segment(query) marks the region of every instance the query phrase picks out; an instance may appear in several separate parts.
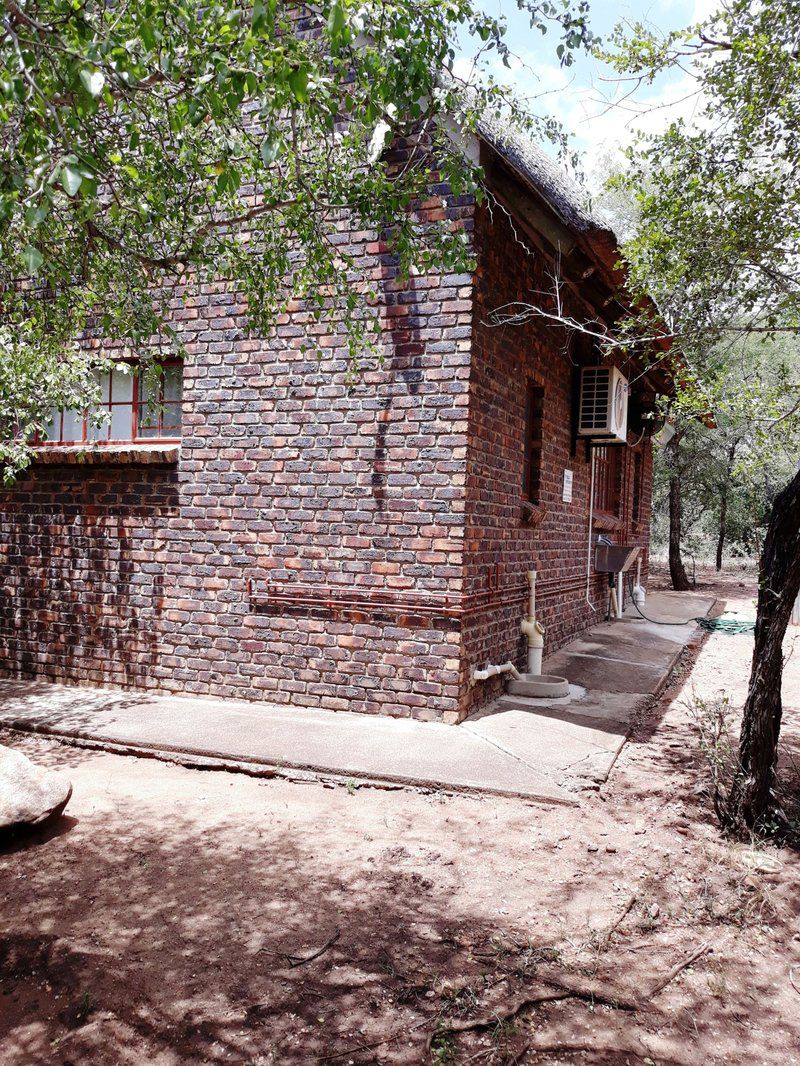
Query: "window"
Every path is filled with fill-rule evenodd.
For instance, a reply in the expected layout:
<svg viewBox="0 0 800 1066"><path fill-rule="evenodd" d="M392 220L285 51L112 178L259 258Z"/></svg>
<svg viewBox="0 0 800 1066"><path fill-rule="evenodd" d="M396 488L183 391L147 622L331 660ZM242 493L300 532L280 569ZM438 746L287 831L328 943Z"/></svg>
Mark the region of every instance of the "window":
<svg viewBox="0 0 800 1066"><path fill-rule="evenodd" d="M593 504L595 511L615 516L619 515L621 460L622 448L604 445L596 447L594 451L595 465L594 499Z"/></svg>
<svg viewBox="0 0 800 1066"><path fill-rule="evenodd" d="M543 417L544 388L530 384L527 391L525 415L525 451L523 471L523 491L527 499L533 503L539 503L541 496Z"/></svg>
<svg viewBox="0 0 800 1066"><path fill-rule="evenodd" d="M115 369L100 376L101 406L108 413L108 420L100 425L92 424L86 413L73 410L56 411L48 428L45 444L72 443L100 443L177 440L181 437L182 387L182 364L178 361L171 361L164 364L162 373L154 387L136 368L127 371Z"/></svg>

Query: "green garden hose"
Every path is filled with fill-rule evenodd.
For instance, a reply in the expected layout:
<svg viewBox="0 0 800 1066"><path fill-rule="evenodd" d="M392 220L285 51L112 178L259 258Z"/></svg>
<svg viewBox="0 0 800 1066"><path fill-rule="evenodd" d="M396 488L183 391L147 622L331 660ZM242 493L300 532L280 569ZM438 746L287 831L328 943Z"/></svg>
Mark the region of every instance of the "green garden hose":
<svg viewBox="0 0 800 1066"><path fill-rule="evenodd" d="M741 620L723 616L715 618L699 617L692 619L701 627L710 632L717 632L731 635L755 633L755 621Z"/></svg>
<svg viewBox="0 0 800 1066"><path fill-rule="evenodd" d="M682 626L695 623L708 632L719 633L730 635L752 634L755 630L755 621L740 620L735 618L723 616L712 618L701 616L696 616L680 621L671 621L654 619L644 614L633 595L633 577L629 575L629 589L632 603L641 617L654 624Z"/></svg>

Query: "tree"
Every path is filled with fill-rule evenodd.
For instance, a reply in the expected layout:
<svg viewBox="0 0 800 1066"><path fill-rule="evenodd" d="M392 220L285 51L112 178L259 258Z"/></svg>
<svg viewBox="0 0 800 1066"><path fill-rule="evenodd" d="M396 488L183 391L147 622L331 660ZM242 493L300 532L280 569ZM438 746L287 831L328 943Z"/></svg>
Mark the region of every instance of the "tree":
<svg viewBox="0 0 800 1066"><path fill-rule="evenodd" d="M303 299L316 316L332 315L344 324L354 361L378 329L367 308L374 291L371 275L343 249L335 234L344 213L355 229L383 234L402 271L467 265L470 249L463 233L434 211L419 211L433 187L480 194L480 175L457 146L482 112L502 107L541 136L559 139L556 123L523 113L492 80L481 81L482 57L490 50L508 58L503 25L466 0L327 0L310 12L283 0L177 0L79 4L71 0L0 0L0 284L3 294L3 350L13 355L0 380L0 417L5 429L0 458L9 477L26 463L30 436L42 432L52 406L95 403L94 373L103 360L75 344L88 333L111 341L145 360L178 344L163 318L171 279L233 278L247 296L251 326L264 331L289 297ZM538 30L556 29L561 62L569 65L573 49L589 41L584 0L518 0ZM453 74L459 33L475 42L475 77L468 85ZM402 159L387 149L401 140L409 147Z"/></svg>
<svg viewBox="0 0 800 1066"><path fill-rule="evenodd" d="M662 38L641 26L617 31L610 57L620 72L648 81L664 70L690 70L698 92L699 118L693 127L678 120L631 153L631 169L624 181L638 198L639 228L625 248L631 287L652 296L699 380L709 375L720 358L732 363L741 354L735 342L742 338L796 336L800 321L800 185L797 181L800 140L800 6L796 0L735 1L706 23ZM773 807L777 749L781 718L782 644L794 600L800 591L800 469L797 464L800 399L800 380L788 381L779 406L765 422L764 432L780 430L793 442L792 469L787 486L774 498L761 560L754 657L740 740L740 773L734 795L742 822L750 828L762 824Z"/></svg>
<svg viewBox="0 0 800 1066"><path fill-rule="evenodd" d="M668 528L664 516L673 511L674 492L669 491L674 480L679 481L681 539L673 538L674 556L679 559L681 547L690 546L695 555L714 558L719 570L726 551L749 557L759 554L773 500L794 471L796 438L790 419L779 421L791 401L790 383L800 377L800 344L782 334L775 338L760 336L739 341L735 359L729 347L723 349L712 372L712 355L707 358L703 402L714 411L714 426L710 429L689 405L677 403L671 412L676 433L666 450L656 453L654 488L654 542L667 544L676 524L673 518Z"/></svg>
<svg viewBox="0 0 800 1066"><path fill-rule="evenodd" d="M706 23L662 36L639 24L618 27L601 55L636 87L667 71L679 71L693 79L697 98L693 125L677 119L662 133L643 138L629 153L629 169L613 183L635 199L635 231L623 241L627 306L641 309L610 325L568 317L561 309L556 278L553 297L530 305L517 304L497 321L520 322L537 316L591 336L602 352L624 351L663 362L664 341L672 342L679 417L706 415L711 407L708 384L747 360L746 345L761 338L774 343L783 336L796 343L800 322L800 209L800 0L733 0ZM751 417L761 437L777 433L791 442L788 482L773 498L760 565L755 650L741 733L740 777L735 790L740 822L750 828L763 824L772 811L781 713L781 648L793 602L800 591L800 558L796 532L800 527L800 376L796 371L778 394L749 393L758 406Z"/></svg>
<svg viewBox="0 0 800 1066"><path fill-rule="evenodd" d="M673 589L683 591L690 589L691 585L687 576L681 553L682 533L682 473L680 461L680 445L683 433L677 432L667 445L668 482L669 486L668 497L669 530L668 541L668 560L670 576Z"/></svg>

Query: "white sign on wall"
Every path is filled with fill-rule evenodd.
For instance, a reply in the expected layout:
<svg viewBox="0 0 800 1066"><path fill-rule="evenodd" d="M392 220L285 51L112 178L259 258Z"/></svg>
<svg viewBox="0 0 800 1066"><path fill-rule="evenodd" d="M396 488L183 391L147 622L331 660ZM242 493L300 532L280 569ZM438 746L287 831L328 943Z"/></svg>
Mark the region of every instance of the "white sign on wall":
<svg viewBox="0 0 800 1066"><path fill-rule="evenodd" d="M572 502L573 496L573 471L565 468L564 473L563 482L562 501L568 503Z"/></svg>

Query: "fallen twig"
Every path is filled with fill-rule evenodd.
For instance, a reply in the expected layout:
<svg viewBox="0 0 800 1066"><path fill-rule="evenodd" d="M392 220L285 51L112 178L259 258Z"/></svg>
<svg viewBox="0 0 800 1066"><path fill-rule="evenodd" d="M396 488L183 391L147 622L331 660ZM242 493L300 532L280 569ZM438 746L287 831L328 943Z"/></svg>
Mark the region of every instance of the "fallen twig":
<svg viewBox="0 0 800 1066"><path fill-rule="evenodd" d="M516 1066L517 1063L521 1062L523 1058L527 1053L530 1048L530 1045L526 1043L523 1047L518 1050L516 1054L512 1058L508 1060L505 1066Z"/></svg>
<svg viewBox="0 0 800 1066"><path fill-rule="evenodd" d="M574 998L586 1002L625 1011L634 1012L638 1010L640 1006L639 1000L629 999L621 995L606 994L595 989L586 989L561 979L550 978L539 975L536 979L566 994L565 998Z"/></svg>
<svg viewBox="0 0 800 1066"><path fill-rule="evenodd" d="M429 1018L425 1018L414 1025L397 1029L387 1036L379 1040L370 1043L357 1045L349 1048L341 1052L331 1054L327 1053L322 1057L322 1061L326 1062L359 1052L373 1049L392 1042L397 1039L420 1028L429 1022Z"/></svg>
<svg viewBox="0 0 800 1066"><path fill-rule="evenodd" d="M499 1023L511 1020L528 1006L532 1006L547 1002L556 1002L570 997L572 993L562 992L544 993L534 997L527 996L520 999L507 1010L489 1015L471 1019L457 1019L440 1022L429 1035L427 1045L429 1049L435 1037L451 1033L458 1033L496 1027Z"/></svg>
<svg viewBox="0 0 800 1066"><path fill-rule="evenodd" d="M705 943L696 949L685 959L679 963L654 985L644 998L650 1000L661 991L676 978L679 974L702 956L712 950L708 943Z"/></svg>
<svg viewBox="0 0 800 1066"><path fill-rule="evenodd" d="M789 972L789 981L795 991L800 995L800 987L795 983L793 975L794 967L790 967Z"/></svg>
<svg viewBox="0 0 800 1066"><path fill-rule="evenodd" d="M639 895L633 894L630 898L620 914L608 927L601 938L600 945L603 948L607 947L613 934L625 919L637 901Z"/></svg>
<svg viewBox="0 0 800 1066"><path fill-rule="evenodd" d="M512 1003L507 1009L471 1019L440 1020L428 1037L427 1045L429 1049L437 1036L493 1028L500 1023L511 1020L528 1007L546 1003L573 999L622 1011L635 1012L660 992L682 972L703 955L712 950L709 944L705 943L695 950L654 984L650 990L639 999L581 987L563 978L548 977L538 974L536 980L554 989L554 992L524 997ZM634 904L636 897L633 897L609 931L610 933L622 921Z"/></svg>
<svg viewBox="0 0 800 1066"><path fill-rule="evenodd" d="M311 962L318 958L332 946L337 942L341 935L341 931L337 929L335 933L316 951L310 955L304 957L288 954L286 956L289 966L293 968L301 966Z"/></svg>

